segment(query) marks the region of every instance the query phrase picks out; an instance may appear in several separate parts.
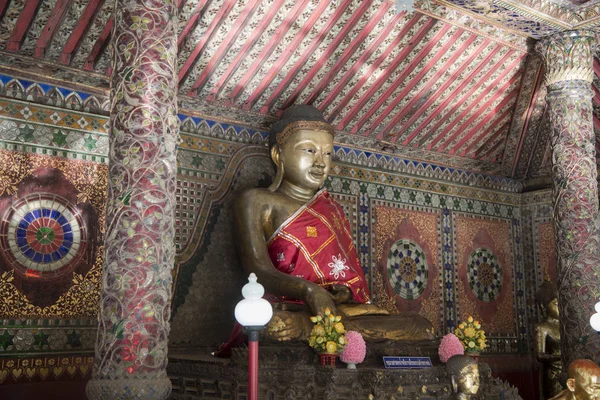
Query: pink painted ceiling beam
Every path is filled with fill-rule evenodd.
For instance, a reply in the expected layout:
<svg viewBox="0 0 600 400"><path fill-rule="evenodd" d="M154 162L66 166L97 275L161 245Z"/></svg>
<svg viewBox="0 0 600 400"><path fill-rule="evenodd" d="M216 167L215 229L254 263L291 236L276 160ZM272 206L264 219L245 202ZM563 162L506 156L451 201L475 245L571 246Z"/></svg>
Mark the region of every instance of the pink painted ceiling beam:
<svg viewBox="0 0 600 400"><path fill-rule="evenodd" d="M525 137L527 133L531 119L532 111L533 113L534 108L541 85L542 87L544 74L543 71L543 65L540 64L538 68L535 86L533 94L529 103L525 118L525 122L520 133L519 142L517 148L516 153L513 158L513 164L511 172L511 176L515 176L517 169L519 160ZM523 90L524 82L521 82L521 91ZM526 71L530 61L528 59L528 64L526 65L525 69ZM518 97L521 98L521 92ZM513 115L513 119L517 116ZM524 73L523 77L526 75Z"/></svg>
<svg viewBox="0 0 600 400"><path fill-rule="evenodd" d="M83 67L83 69L89 71L93 71L95 64L109 42L114 22L113 16L111 16L104 28L101 34L98 38L94 46Z"/></svg>
<svg viewBox="0 0 600 400"><path fill-rule="evenodd" d="M222 42L196 81L192 86L192 90L190 91L190 95L195 97L197 94L204 86L210 77L217 65L221 62L241 33L246 27L255 11L259 7L260 3L259 1L249 1L245 6L229 31L227 37L227 39Z"/></svg>
<svg viewBox="0 0 600 400"><path fill-rule="evenodd" d="M455 103L462 106L473 94L478 89L482 86L489 88L495 87L500 82L519 65L524 55L519 57L514 61L489 85L485 85L485 83L493 74L497 70L496 66L502 65L503 63L513 52L511 51L504 56L494 67L493 65L481 80L476 84L464 95ZM447 113L423 136L419 142L419 147L423 146L424 142L431 136L437 132L440 127L447 119L453 115L454 108ZM440 135L431 143L426 147L429 151L443 136ZM453 126L464 117L464 112L450 125ZM471 102L471 106L467 110L467 111L474 107L476 102ZM487 94L484 90L483 95Z"/></svg>
<svg viewBox="0 0 600 400"><path fill-rule="evenodd" d="M267 12L264 17L249 36L251 39L245 42L245 43L227 69L219 79L211 91L207 98L208 101L215 101L222 88L229 79L237 70L242 60L245 59L250 51L259 39L279 10L282 4L278 5L269 7Z"/></svg>
<svg viewBox="0 0 600 400"><path fill-rule="evenodd" d="M395 15L386 25L384 29L378 34L376 38L372 40L360 56L348 70L339 82L334 87L319 105L320 110L325 110L339 95L348 85L361 67L365 65L371 56L392 31L400 19L400 15Z"/></svg>
<svg viewBox="0 0 600 400"><path fill-rule="evenodd" d="M386 59L389 57L390 53L397 48L409 32L421 17L421 14L415 12L415 14L395 37L394 39L387 47L378 58L371 63L358 81L333 110L328 113L330 120L334 120L336 117L358 92ZM410 51L416 44L413 39L412 44L405 46L403 50ZM391 65L384 69L384 72L389 69ZM402 17L404 16L405 12L402 12ZM338 129L341 127L338 124Z"/></svg>
<svg viewBox="0 0 600 400"><path fill-rule="evenodd" d="M594 92L594 96L593 98L597 103L600 102L600 92L593 84L592 87Z"/></svg>
<svg viewBox="0 0 600 400"><path fill-rule="evenodd" d="M498 151L500 147L503 142L501 140L500 142L496 143L485 156L480 159L482 160L486 160L490 162L495 162L498 158Z"/></svg>
<svg viewBox="0 0 600 400"><path fill-rule="evenodd" d="M490 145L495 142L499 135L500 135L508 129L509 129L511 122L510 118L508 121L503 124L499 129L495 125L491 125L482 136L485 137L489 136L485 143L477 148L472 154L473 158L479 158ZM497 128L495 132L490 135L490 132L494 130L494 128ZM471 148L475 143L475 142L469 146ZM469 154L467 150L466 154Z"/></svg>
<svg viewBox="0 0 600 400"><path fill-rule="evenodd" d="M431 94L429 99L417 109L409 120L397 129L400 133L404 131L415 123L418 118L423 115L436 100L440 98L450 85L464 72L464 68L457 68L453 74L447 79L445 83L432 94ZM488 47L491 42L492 41L486 38L476 50L472 52L468 59L462 65L470 65L478 55L482 54L486 47ZM469 80L472 76L476 75L475 71L481 70L499 47L495 47L488 55L485 60L479 63L475 70L473 70L465 80ZM402 145L406 146L415 138L418 132L412 132L402 143ZM429 118L433 118L435 114L431 113ZM449 99L453 98L450 94Z"/></svg>
<svg viewBox="0 0 600 400"><path fill-rule="evenodd" d="M64 17L71 0L58 0L46 24L41 33L36 45L34 52L34 57L39 58L44 57L46 50L50 43L57 29Z"/></svg>
<svg viewBox="0 0 600 400"><path fill-rule="evenodd" d="M449 152L449 154L455 154L460 151L460 148L466 144L469 140L473 139L473 144L484 138L481 131L486 124L493 120L500 121L506 116L511 114L513 106L509 107L506 111L499 115L498 114L502 109L514 100L518 93L518 87L503 99L501 103L492 110L465 135L459 140ZM442 146L441 151L451 144L451 142L447 142ZM465 149L461 153L463 156L468 149ZM458 130L464 130L461 128L469 126L465 124ZM478 116L481 116L486 110L481 113L477 112Z"/></svg>
<svg viewBox="0 0 600 400"><path fill-rule="evenodd" d="M288 72L286 76L269 97L261 109L261 113L266 114L270 110L281 95L290 85L296 76L305 65L310 58L310 55L318 48L329 32L339 20L342 16L344 12L351 4L354 0L345 0L343 4L338 7L334 15L319 33L318 38L312 42L310 46L305 52L306 55L296 62L292 69ZM349 32L354 28L356 24L371 5L371 1L363 1L357 9L353 11L350 18L343 24L343 28L338 32L319 59L302 81L308 84L326 61L344 39ZM304 89L306 86L301 83L297 88L296 91ZM310 77L307 81L308 75Z"/></svg>
<svg viewBox="0 0 600 400"><path fill-rule="evenodd" d="M307 21L305 22L300 31L296 34L291 43L286 46L281 54L270 67L255 89L244 103L242 109L249 111L260 98L292 56L296 50L302 43L312 28L326 11L330 3L330 0L320 0L317 4ZM338 7L333 15L328 18L330 22L336 23L349 3L345 2L345 7ZM320 38L312 41L308 49L314 49L315 42L318 45L322 39L327 33L322 30L319 33ZM302 58L311 57L305 53Z"/></svg>
<svg viewBox="0 0 600 400"><path fill-rule="evenodd" d="M41 0L28 0L25 5L18 18L12 33L6 45L6 50L13 52L17 52L19 51L27 33L28 32L35 17Z"/></svg>
<svg viewBox="0 0 600 400"><path fill-rule="evenodd" d="M200 0L197 5L195 10L191 13L185 26L179 35L177 43L178 47L179 53L183 47L184 42L197 25L201 16L202 16L208 6L209 0Z"/></svg>
<svg viewBox="0 0 600 400"><path fill-rule="evenodd" d="M59 58L59 63L66 65L70 64L71 60L89 27L92 25L92 21L95 16L100 4L102 3L102 0L89 0L89 1L71 34Z"/></svg>
<svg viewBox="0 0 600 400"><path fill-rule="evenodd" d="M360 32L352 41L337 60L334 65L324 77L320 81L311 94L304 103L308 104L313 104L331 81L335 75L337 75L342 68L363 42L369 34L384 17L388 10L392 7L393 3L391 2L384 2L375 16L370 19L366 25L362 28Z"/></svg>
<svg viewBox="0 0 600 400"><path fill-rule="evenodd" d="M406 97L414 87L430 70L441 56L443 51L433 56L433 59L428 62L425 66L408 84L404 85L404 89L397 95L393 94L397 89L412 72L431 51L435 46L446 34L452 25L444 24L434 37L428 41L427 45L412 59L409 65L394 82L384 93L371 109L361 120L368 118L377 110L379 110L387 99L394 97L391 103L382 114L378 116L376 120L371 125L369 129L366 129L363 135L366 136L370 135L378 128L389 112L397 107L399 102ZM460 35L465 31L459 30L455 35ZM378 135L379 140L383 138L383 135Z"/></svg>
<svg viewBox="0 0 600 400"><path fill-rule="evenodd" d="M593 68L595 75L600 77L600 63L597 58L594 57L593 66Z"/></svg>
<svg viewBox="0 0 600 400"><path fill-rule="evenodd" d="M10 0L0 0L0 20L3 19L7 9L10 2Z"/></svg>
<svg viewBox="0 0 600 400"><path fill-rule="evenodd" d="M382 137L389 136L393 136L392 142L396 142L403 131L397 129L398 134L388 135L396 125L400 123L405 116L415 105L437 82L455 62L458 57L464 54L466 50L475 40L478 36L471 34L468 39L464 41L460 48L442 65L428 81L396 115L392 119L383 129L380 133ZM453 37L448 40L441 50L430 63L432 67L436 65L440 58L442 58L463 33L460 29ZM383 114L389 115L394 110L388 107ZM449 85L452 81L449 79L447 83ZM476 52L470 52L474 55Z"/></svg>
<svg viewBox="0 0 600 400"><path fill-rule="evenodd" d="M247 85L253 78L262 65L272 53L306 6L309 0L303 0L301 1L297 1L286 17L286 18L277 28L268 42L240 80L232 92L228 96L230 103L233 104L238 97L242 94Z"/></svg>
<svg viewBox="0 0 600 400"><path fill-rule="evenodd" d="M357 133L366 122L371 118L374 113L382 107L385 102L397 89L426 55L430 53L431 49L435 46L436 41L442 38L450 28L450 24L445 24L437 33L412 60L406 68L395 78L393 82L371 107L367 113L356 123L350 132ZM354 107L353 109L348 112L348 115L356 115L357 112L364 107L368 100L371 99L381 86L385 84L392 72L398 68L418 43L422 41L430 30L438 23L436 19L430 19L419 31L415 36L413 42L413 46L409 46L406 50L400 53L382 76L373 84L371 88ZM371 132L368 131L362 135L367 135Z"/></svg>
<svg viewBox="0 0 600 400"><path fill-rule="evenodd" d="M434 142L439 141L444 138L446 138L454 126L458 123L457 128L453 134L445 140L442 144L437 147L436 151L442 151L463 133L465 128L482 115L487 112L489 107L497 100L501 98L505 94L507 89L519 78L520 78L521 73L516 74L491 96L491 98L482 105L480 102L485 98L487 92L482 92L469 107L442 132ZM516 95L517 91L513 90L510 96L502 100L500 104L491 111L486 118L496 113L500 108L500 106L505 106L506 100ZM464 143L465 139L466 138L475 133L475 130L471 130L468 135L464 136L460 143ZM460 123L469 113L471 111L473 111L471 116L465 122Z"/></svg>
<svg viewBox="0 0 600 400"><path fill-rule="evenodd" d="M596 130L600 131L600 119L599 121L598 117L594 116L593 120L594 126L596 129Z"/></svg>
<svg viewBox="0 0 600 400"><path fill-rule="evenodd" d="M415 139L421 133L423 129L427 127L435 117L439 115L446 110L451 101L455 99L469 84L477 79L480 73L491 61L502 48L502 45L497 45L494 49L479 65L479 66L466 77L459 86L452 91L441 104L436 107L423 122L421 122L417 128L413 130L412 135L403 142L407 144ZM483 82L493 72L493 68L490 68L490 71L479 81ZM506 60L513 53L509 52L500 60L500 64ZM445 120L451 113L447 113L441 121ZM421 139L421 145L427 136L427 135Z"/></svg>
<svg viewBox="0 0 600 400"><path fill-rule="evenodd" d="M427 21L411 39L409 42L384 71L370 85L369 89L358 101L340 122L337 126L338 129L344 129L353 120L356 115L375 94L391 75L423 39L436 24L436 20L432 18ZM397 78L395 82L400 82L404 80L416 66L419 62L412 62L402 72ZM380 96L379 100L375 106L370 108L369 117L378 109L385 100L385 96ZM351 133L357 133L361 125L360 122L353 127ZM425 56L424 52L418 54ZM367 121L364 118L359 121ZM411 21L415 18L414 16Z"/></svg>
<svg viewBox="0 0 600 400"><path fill-rule="evenodd" d="M331 43L305 76L300 83L289 97L283 104L282 109L285 109L294 103L298 97L306 88L325 64L338 47L344 40L349 33L356 25L372 4L372 1L362 1L360 6L351 16L341 30L333 39ZM268 100L265 106L271 108L284 91L288 88L291 82L290 78L286 77L285 81L285 85L280 85L274 92ZM380 19L389 7L389 5L382 4L378 10L377 14L381 13ZM304 59L299 68L303 67L308 59Z"/></svg>
<svg viewBox="0 0 600 400"><path fill-rule="evenodd" d="M497 115L493 112L491 112L475 127L470 131L475 132L475 138L464 150L460 152L460 156L465 156L470 153L473 147L485 140L484 145L497 137L502 130L498 128L498 124L505 120L508 116L508 121L503 124L502 127L508 123L510 123L510 117L513 111L513 108L507 108L501 115ZM466 142L466 139L465 141L456 145L450 152L450 154L456 154L459 150ZM492 118L494 120L486 130L481 133L481 130ZM513 92L515 95L519 92L515 90ZM500 105L495 109L500 110Z"/></svg>
<svg viewBox="0 0 600 400"><path fill-rule="evenodd" d="M181 84L187 77L193 66L204 49L206 45L213 37L222 23L225 21L227 15L236 4L236 0L227 0L219 9L219 10L214 17L209 26L203 34L180 70L178 74L179 84Z"/></svg>

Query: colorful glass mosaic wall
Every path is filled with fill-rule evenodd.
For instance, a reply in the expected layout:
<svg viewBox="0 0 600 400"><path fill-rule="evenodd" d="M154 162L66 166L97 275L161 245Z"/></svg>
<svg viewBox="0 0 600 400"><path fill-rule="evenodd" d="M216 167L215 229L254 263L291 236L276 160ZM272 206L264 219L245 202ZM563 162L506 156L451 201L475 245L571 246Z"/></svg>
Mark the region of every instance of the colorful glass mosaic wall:
<svg viewBox="0 0 600 400"><path fill-rule="evenodd" d="M58 378L47 361L62 362L55 354L63 354L70 368L79 368L73 379L90 377L88 357L93 353L104 225L108 142L107 98L0 75L0 237L10 248L0 255L0 382L7 383ZM533 223L522 214L534 206L522 205L521 184L509 179L451 169L337 145L335 167L326 184L348 214L363 267L369 279L375 302L394 312L417 311L430 319L440 334L450 331L459 321L471 314L482 321L490 339L490 353L529 353L532 318L537 317L530 304L533 289L537 284L526 271L533 267L540 276L537 248L529 232ZM245 280L233 245L230 201L241 189L269 185L273 172L266 145L266 132L207 119L182 111L179 152L175 242L177 247L171 344L214 345L226 340L233 320L231 312ZM14 360L22 356L42 360L35 375L15 372L23 367ZM58 213L80 232L76 242L61 219Z"/></svg>

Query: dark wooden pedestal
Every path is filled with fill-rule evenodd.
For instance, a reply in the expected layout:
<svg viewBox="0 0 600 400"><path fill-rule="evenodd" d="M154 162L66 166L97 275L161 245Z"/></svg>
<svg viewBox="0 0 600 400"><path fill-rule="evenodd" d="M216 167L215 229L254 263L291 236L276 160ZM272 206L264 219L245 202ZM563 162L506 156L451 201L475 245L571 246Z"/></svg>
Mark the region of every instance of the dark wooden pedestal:
<svg viewBox="0 0 600 400"><path fill-rule="evenodd" d="M339 359L335 367L324 367L319 365L318 356L305 345L261 345L259 363L259 399L272 400L312 399L335 400L366 400L371 393L377 400L406 399L451 399L451 386L444 365L435 360L433 368L409 370L385 370L376 348L365 363L358 365L356 370L349 370ZM172 399L221 399L246 400L247 382L247 349L239 348L234 351L231 359L220 359L212 357L208 350L194 349L170 350L167 372L173 383ZM492 378L490 368L483 362L480 366L481 386L478 398L504 400L521 399L515 388L502 381Z"/></svg>

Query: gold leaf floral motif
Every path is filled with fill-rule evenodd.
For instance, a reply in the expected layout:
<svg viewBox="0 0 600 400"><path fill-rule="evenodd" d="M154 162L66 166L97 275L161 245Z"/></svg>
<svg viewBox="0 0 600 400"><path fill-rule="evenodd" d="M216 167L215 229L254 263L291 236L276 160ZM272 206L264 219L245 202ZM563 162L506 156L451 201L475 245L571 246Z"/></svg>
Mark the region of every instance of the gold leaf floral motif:
<svg viewBox="0 0 600 400"><path fill-rule="evenodd" d="M99 291L101 280L103 247L99 247L94 265L84 276L74 273L73 281L74 285L69 288L67 292L60 296L54 304L47 307L40 307L33 304L12 284L14 271L4 272L0 277L0 312L0 318L82 318L95 318L98 312L99 302Z"/></svg>

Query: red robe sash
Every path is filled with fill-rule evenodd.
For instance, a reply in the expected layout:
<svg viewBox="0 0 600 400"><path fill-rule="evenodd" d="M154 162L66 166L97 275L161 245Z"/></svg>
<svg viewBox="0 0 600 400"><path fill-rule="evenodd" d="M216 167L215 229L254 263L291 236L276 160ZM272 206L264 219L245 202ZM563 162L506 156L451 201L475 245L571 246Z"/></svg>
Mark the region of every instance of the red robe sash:
<svg viewBox="0 0 600 400"><path fill-rule="evenodd" d="M352 238L350 224L341 206L333 199L329 193L322 189L306 204L297 211L280 226L268 241L268 249L270 257L275 267L281 272L302 278L326 287L333 284L340 284L349 288L355 302L362 303L368 302L370 298L366 280L361 267Z"/></svg>

